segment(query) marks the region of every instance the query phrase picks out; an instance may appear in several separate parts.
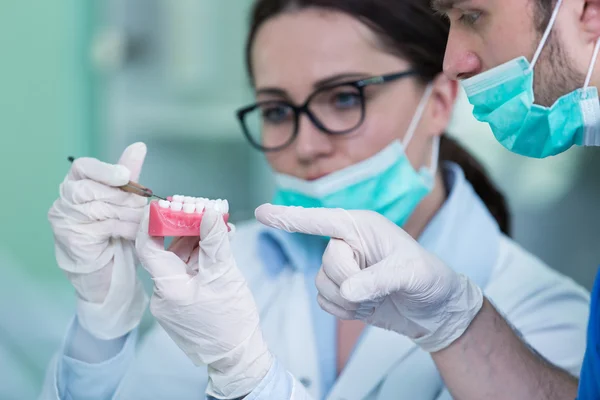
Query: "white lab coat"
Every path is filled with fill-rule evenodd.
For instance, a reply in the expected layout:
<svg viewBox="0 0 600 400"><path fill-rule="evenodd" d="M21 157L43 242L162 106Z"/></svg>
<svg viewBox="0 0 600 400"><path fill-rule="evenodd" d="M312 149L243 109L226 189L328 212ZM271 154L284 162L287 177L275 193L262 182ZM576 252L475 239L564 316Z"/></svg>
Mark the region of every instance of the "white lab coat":
<svg viewBox="0 0 600 400"><path fill-rule="evenodd" d="M573 308L573 303L569 302L556 309L556 294L580 289L554 272L506 238L502 237L499 257L490 283L485 289L487 295L521 333L544 355L560 366L575 374L579 371L584 350L585 334L586 306ZM443 383L430 356L416 347L410 340L395 333L369 327L366 335L361 341L328 398L332 400L393 399L397 398L439 400L451 398L447 392L442 391ZM260 290L254 292L261 316L261 324L270 348L284 366L299 380L311 383L307 390L316 399L320 398L316 348L309 301L305 288L304 274L286 270L275 280L266 279L259 268L247 271L247 278L254 283L261 281ZM140 342L137 354L116 395L117 399L171 399L174 387L179 387L175 392L191 394L189 398L201 398L207 381L206 371L194 366L157 324ZM543 320L551 315L570 315L572 319L565 324L574 330L577 324L582 325L579 340L569 331L564 338L560 332L545 332ZM253 225L238 230L238 243L253 237L260 227ZM55 379L48 379L46 388L47 398L58 399ZM523 304L522 300L534 292L539 292L534 302ZM245 252L248 265L253 265L252 250ZM49 377L56 376L56 370L50 370ZM546 298L553 299L549 305L545 305ZM581 289L581 297L587 294Z"/></svg>
<svg viewBox="0 0 600 400"><path fill-rule="evenodd" d="M589 294L571 280L555 272L496 230L497 256L483 289L489 298L533 347L552 362L574 374L578 374L584 354ZM257 254L257 237L263 226L253 223L239 225L233 245L235 256L253 291L260 314L263 333L271 350L279 361L295 378L296 391L293 400L322 399L317 352L310 303L316 301L308 297L303 274L290 268L284 269L274 278L269 276ZM373 400L398 399L446 400L450 397L430 356L418 348L408 339L395 333L372 327L368 327L343 372L326 398L330 400ZM157 323L140 341L136 352L114 398L119 399L202 399L207 381L206 369L194 366ZM42 399L58 399L56 358L49 370ZM285 400L274 393L248 398ZM458 243L457 247L468 249L469 243ZM477 226L484 222L477 220L473 223ZM463 221L455 221L455 225L460 225Z"/></svg>

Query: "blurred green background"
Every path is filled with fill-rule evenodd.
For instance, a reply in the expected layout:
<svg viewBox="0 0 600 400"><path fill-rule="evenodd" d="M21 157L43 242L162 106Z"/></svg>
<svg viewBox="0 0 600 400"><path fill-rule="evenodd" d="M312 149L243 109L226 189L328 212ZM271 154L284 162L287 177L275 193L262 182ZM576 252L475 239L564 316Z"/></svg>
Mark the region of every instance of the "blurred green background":
<svg viewBox="0 0 600 400"><path fill-rule="evenodd" d="M0 3L0 46L2 53L0 64L0 130L2 138L0 164L2 197L9 201L0 211L3 228L0 233L0 266L3 278L0 283L0 399L32 399L38 394L45 367L60 341L66 324L72 313L73 292L56 266L53 253L53 241L46 214L57 195L58 186L69 167L66 157L70 154L93 154L95 146L93 108L93 78L89 69L84 67L93 25L93 2L77 0L56 1L8 0Z"/></svg>
<svg viewBox="0 0 600 400"><path fill-rule="evenodd" d="M6 204L1 209L0 266L0 398L34 398L39 390L47 363L61 341L74 309L73 290L55 264L52 235L46 214L69 167L66 156L94 156L113 163L126 145L139 140L147 142L149 153L140 181L164 195L178 193L230 200L233 222L251 218L255 206L270 199L273 187L270 172L261 155L247 145L234 118L234 110L252 100L245 73L243 51L250 0L65 0L61 1L3 0L0 5L0 130L2 137L0 164L1 189ZM495 142L487 127L473 120L464 97L460 98L451 132L484 161L495 179L507 194L514 217L514 236L518 242L557 269L590 289L600 258L600 209L596 206L600 195L600 180L595 172L600 169L600 149L576 149L548 160L529 160L510 154Z"/></svg>
<svg viewBox="0 0 600 400"><path fill-rule="evenodd" d="M66 157L70 154L90 154L94 148L94 132L92 120L92 75L88 69L83 68L88 50L88 38L92 31L92 2L71 0L42 2L30 0L4 1L0 7L0 46L3 50L0 79L0 129L3 139L1 160L3 198L19 194L11 206L1 209L3 223L12 228L0 232L0 241L38 276L47 279L56 279L56 270L52 268L53 244L49 238L51 233L45 215L57 194L57 188L69 166Z"/></svg>

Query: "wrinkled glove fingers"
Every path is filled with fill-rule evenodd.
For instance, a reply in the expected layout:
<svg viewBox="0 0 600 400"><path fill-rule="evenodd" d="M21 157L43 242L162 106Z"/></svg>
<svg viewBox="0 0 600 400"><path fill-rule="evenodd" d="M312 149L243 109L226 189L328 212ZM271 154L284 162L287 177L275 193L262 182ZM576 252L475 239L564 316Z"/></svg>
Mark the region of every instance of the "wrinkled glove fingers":
<svg viewBox="0 0 600 400"><path fill-rule="evenodd" d="M107 238L123 239L132 241L135 240L139 226L138 222L131 222L111 219L111 220L100 221L89 225L94 231L98 232L103 236Z"/></svg>
<svg viewBox="0 0 600 400"><path fill-rule="evenodd" d="M214 264L225 262L231 260L231 252L227 226L224 221L222 214L212 209L206 209L203 215L200 227L200 248L199 267L209 267Z"/></svg>
<svg viewBox="0 0 600 400"><path fill-rule="evenodd" d="M322 267L316 277L316 286L318 290L320 295L324 298L342 308L349 311L354 311L359 308L359 304L353 303L346 300L341 296L339 287L340 286L336 285L324 272Z"/></svg>
<svg viewBox="0 0 600 400"><path fill-rule="evenodd" d="M135 240L139 226L137 222L122 221L115 219L107 219L107 220L73 224L74 223L65 223L59 218L65 218L58 211L54 209L49 212L50 219L52 222L54 235L62 241L66 246L76 248L81 246L85 247L91 243L96 244L103 242L111 238L130 240ZM62 222L56 222L57 220Z"/></svg>
<svg viewBox="0 0 600 400"><path fill-rule="evenodd" d="M359 266L354 257L353 249L344 241L337 239L331 239L323 255L323 271L336 285L341 286L342 283L351 276L361 271Z"/></svg>
<svg viewBox="0 0 600 400"><path fill-rule="evenodd" d="M408 297L412 291L419 292L423 291L418 287L424 284L417 279L416 268L419 264L413 261L400 259L397 257L387 257L379 262L371 266L348 278L340 287L342 297L350 301L358 303L363 303L372 301L379 302L385 297L393 293L400 292L405 292ZM424 282L426 286L429 282Z"/></svg>
<svg viewBox="0 0 600 400"><path fill-rule="evenodd" d="M318 295L317 301L319 305L323 310L336 317L343 320L351 320L356 319L356 311L346 310L339 306L328 300L324 297L320 295Z"/></svg>
<svg viewBox="0 0 600 400"><path fill-rule="evenodd" d="M183 262L189 263L192 255L198 247L199 243L199 237L176 237L167 249L177 255Z"/></svg>
<svg viewBox="0 0 600 400"><path fill-rule="evenodd" d="M83 157L75 159L67 176L67 180L76 180L89 179L106 185L115 187L122 186L128 183L131 175L126 166L109 164L98 160L94 158Z"/></svg>
<svg viewBox="0 0 600 400"><path fill-rule="evenodd" d="M79 205L74 205L69 207L69 211L65 216L70 219L80 222L91 222L109 220L118 220L128 222L139 223L142 219L144 211L144 208L135 208L116 206L101 202L92 202Z"/></svg>
<svg viewBox="0 0 600 400"><path fill-rule="evenodd" d="M137 208L144 207L147 202L147 198L134 194L125 192L115 187L111 187L99 182L88 179L74 181L72 180L65 180L60 186L60 198L67 203L76 205L99 201L114 205L126 207Z"/></svg>
<svg viewBox="0 0 600 400"><path fill-rule="evenodd" d="M194 276L199 272L199 254L200 252L198 243L196 243L196 248L195 246L193 250L187 263L187 268L188 266L187 272L189 275Z"/></svg>

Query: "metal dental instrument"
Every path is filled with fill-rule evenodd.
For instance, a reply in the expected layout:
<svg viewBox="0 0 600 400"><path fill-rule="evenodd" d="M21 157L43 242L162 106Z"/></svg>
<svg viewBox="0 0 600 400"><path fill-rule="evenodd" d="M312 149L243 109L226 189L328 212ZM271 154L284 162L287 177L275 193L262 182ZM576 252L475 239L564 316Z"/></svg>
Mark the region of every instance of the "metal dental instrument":
<svg viewBox="0 0 600 400"><path fill-rule="evenodd" d="M161 200L165 200L167 199L154 194L151 189L145 187L133 181L129 181L128 184L119 187L122 191L139 195L143 197L152 198L156 198ZM67 160L72 163L76 159L70 155Z"/></svg>

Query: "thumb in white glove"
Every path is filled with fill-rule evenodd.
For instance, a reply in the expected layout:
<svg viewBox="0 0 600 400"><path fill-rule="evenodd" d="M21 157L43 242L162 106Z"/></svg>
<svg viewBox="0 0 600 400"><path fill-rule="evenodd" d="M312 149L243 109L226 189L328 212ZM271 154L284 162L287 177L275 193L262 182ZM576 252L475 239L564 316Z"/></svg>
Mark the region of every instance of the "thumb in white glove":
<svg viewBox="0 0 600 400"><path fill-rule="evenodd" d="M412 339L426 351L435 352L446 347L463 334L481 307L483 300L482 291L465 276L457 274L436 257L426 251L409 235L400 228L379 214L371 211L348 211L340 209L306 209L298 207L263 205L256 210L256 218L266 225L292 232L328 236L332 238L324 254L322 267L316 279L319 296L318 301L322 308L341 319L360 319L370 324L386 329L393 330Z"/></svg>
<svg viewBox="0 0 600 400"><path fill-rule="evenodd" d="M203 216L199 233L201 238L176 238L168 251L164 250L164 239L148 236L148 215L144 220L137 235L136 246L141 262L153 278L155 285L150 308L160 324L175 342L196 365L207 364L210 378L207 394L220 398L233 398L246 395L255 389L270 369L273 359L263 339L259 324L259 315L252 295L231 253L227 229L222 214L207 208Z"/></svg>

